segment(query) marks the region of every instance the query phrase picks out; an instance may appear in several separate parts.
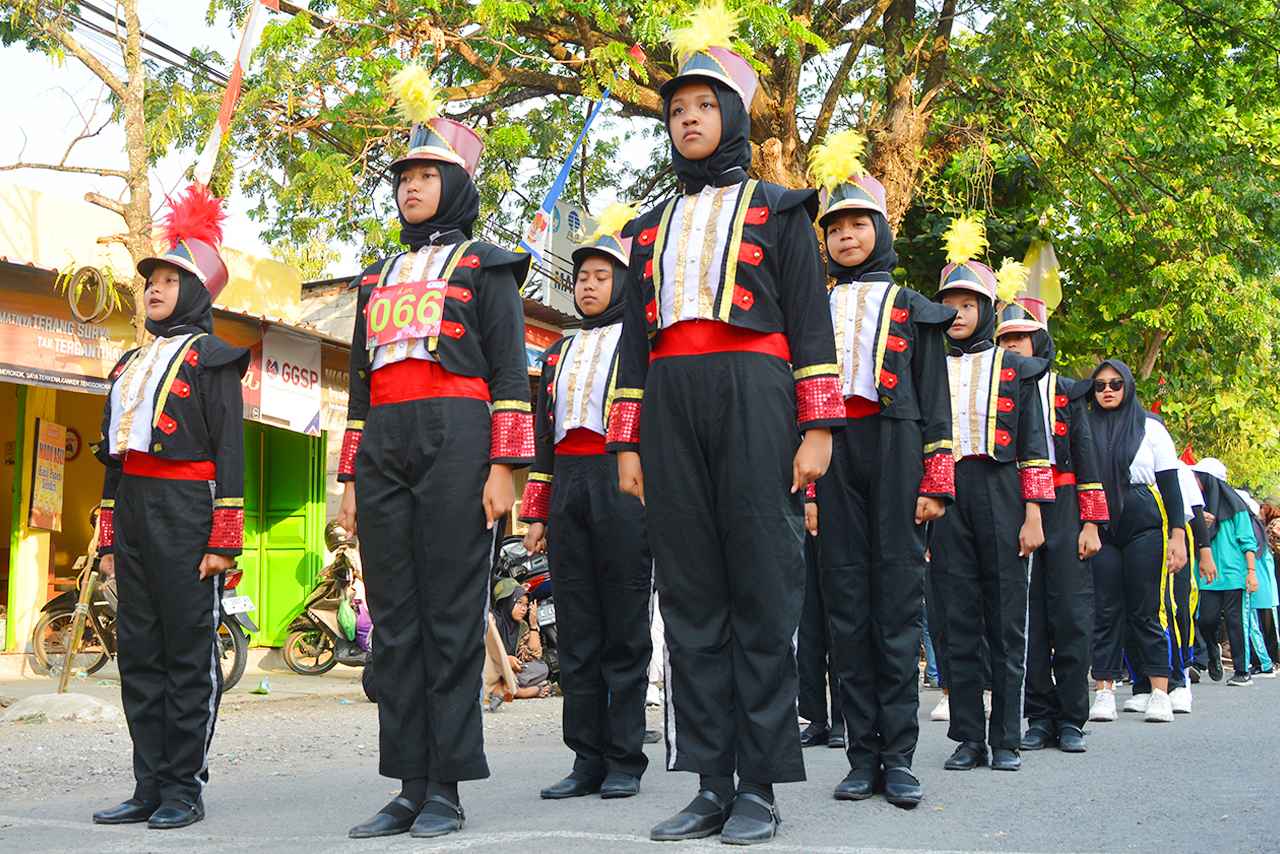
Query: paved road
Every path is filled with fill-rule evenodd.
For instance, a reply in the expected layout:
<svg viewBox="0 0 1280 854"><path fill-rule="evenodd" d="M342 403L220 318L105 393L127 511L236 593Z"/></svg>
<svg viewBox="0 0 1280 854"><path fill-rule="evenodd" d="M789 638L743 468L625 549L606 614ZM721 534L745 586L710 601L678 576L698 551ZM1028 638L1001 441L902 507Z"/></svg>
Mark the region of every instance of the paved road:
<svg viewBox="0 0 1280 854"><path fill-rule="evenodd" d="M128 737L121 726L54 723L11 724L0 727L0 851L119 852L394 852L398 851L553 852L724 851L716 841L665 846L647 841L648 827L686 803L694 784L691 775L664 773L659 744L649 748L652 765L640 797L626 801L541 802L536 789L556 779L570 764L558 738L558 700L518 702L484 718L493 779L462 786L469 822L463 834L445 841L347 840L345 829L383 804L395 786L375 776L376 721L374 708L329 687L319 696L252 697L240 689L228 700L215 743L207 821L189 830L164 833L138 827L98 828L87 820L92 811L129 794ZM1280 779L1280 680L1261 681L1246 690L1205 683L1197 689L1195 714L1168 725L1146 724L1132 714L1113 724L1092 724L1089 754L1074 757L1054 751L1028 754L1022 773L942 772L941 765L951 748L941 724L925 723L916 765L928 790L926 802L914 812L902 812L877 799L860 803L836 803L829 792L846 770L842 753L824 748L806 750L809 782L779 787L783 831L767 850L821 854L897 851L1026 851L1280 852L1280 818L1273 799Z"/></svg>

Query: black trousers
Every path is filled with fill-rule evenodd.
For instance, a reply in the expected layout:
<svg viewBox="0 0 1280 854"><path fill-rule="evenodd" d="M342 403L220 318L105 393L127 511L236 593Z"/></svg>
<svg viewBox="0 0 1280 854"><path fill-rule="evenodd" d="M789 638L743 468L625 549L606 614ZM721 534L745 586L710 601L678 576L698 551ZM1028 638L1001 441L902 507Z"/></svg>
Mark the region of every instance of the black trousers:
<svg viewBox="0 0 1280 854"><path fill-rule="evenodd" d="M734 352L658 359L648 372L641 432L641 452L645 475L647 525L664 621L667 648L666 723L668 769L721 776L737 774L745 781L766 783L804 780L804 768L796 722L797 674L794 644L804 593L802 495L790 493L794 453L798 447L793 378L788 364L774 355Z"/></svg>
<svg viewBox="0 0 1280 854"><path fill-rule="evenodd" d="M916 422L873 416L849 421L845 429L834 434L832 465L818 484L820 558L824 588L832 593L828 605L842 712L846 725L849 761L852 769L910 767L918 738L919 670L924 584L925 531L913 521L922 472L921 429Z"/></svg>
<svg viewBox="0 0 1280 854"><path fill-rule="evenodd" d="M377 680L381 775L399 779L427 777L442 783L488 777L483 745L480 697L493 532L487 531L481 496L489 469L490 421L487 403L475 399L435 398L377 406L370 410L356 462L356 490L361 554L371 616L377 631Z"/></svg>
<svg viewBox="0 0 1280 854"><path fill-rule="evenodd" d="M1192 597L1198 590L1193 577L1195 571L1193 565L1189 565L1174 575L1165 574L1161 592L1159 618L1169 651L1169 668L1168 687L1170 691L1188 685L1187 670L1194 662L1193 610L1196 604ZM1144 671L1140 649L1126 633L1125 650L1125 662L1129 670L1135 695L1149 693L1151 689L1150 678Z"/></svg>
<svg viewBox="0 0 1280 854"><path fill-rule="evenodd" d="M950 738L956 741L990 742L991 747L1017 749L1020 745L1025 666L1028 593L1028 561L1019 556L1018 534L1026 514L1016 465L996 463L988 458L961 459L956 466L957 499L936 524L931 549L935 583L945 601L947 683L950 694ZM992 705L989 725L985 725L982 693L985 677L981 639L985 637L989 645Z"/></svg>
<svg viewBox="0 0 1280 854"><path fill-rule="evenodd" d="M214 732L222 683L217 628L220 618L223 575L201 581L198 572L211 529L212 495L208 481L181 481L125 475L121 480L116 495L114 556L119 604L116 623L123 706L133 744L135 799L151 802L179 800L195 803L208 781L208 751Z"/></svg>
<svg viewBox="0 0 1280 854"><path fill-rule="evenodd" d="M1244 590L1238 589L1232 590L1200 590L1200 615L1199 622L1200 630L1210 645L1218 642L1220 624L1225 623L1226 634L1229 641L1234 671L1238 675L1243 675L1249 670L1245 655L1243 611ZM1214 656L1215 651L1210 649L1209 656Z"/></svg>
<svg viewBox="0 0 1280 854"><path fill-rule="evenodd" d="M1095 597L1094 645L1092 671L1093 679L1111 681L1119 678L1123 672L1126 643L1132 651L1131 664L1146 677L1169 677L1171 649L1168 635L1161 623L1162 596L1166 595L1166 534L1160 500L1150 486L1135 484L1127 487L1121 515L1103 533L1101 550L1092 560Z"/></svg>
<svg viewBox="0 0 1280 854"><path fill-rule="evenodd" d="M643 751L647 670L652 651L649 629L649 605L652 580L652 563L645 536L642 503L619 490L616 458L612 455L584 456L556 456L548 532L549 557L554 581L563 702L563 738L576 755L574 770L584 776L599 778L612 770L640 777L648 764Z"/></svg>
<svg viewBox="0 0 1280 854"><path fill-rule="evenodd" d="M818 547L815 537L806 536L804 546L806 573L804 600L797 636L797 664L799 684L798 711L800 716L811 723L826 726L839 722L843 726L840 709L840 695L835 668L825 591L822 587L819 568Z"/></svg>
<svg viewBox="0 0 1280 854"><path fill-rule="evenodd" d="M1055 504L1041 507L1046 544L1032 556L1029 594L1025 704L1025 715L1028 720L1048 720L1083 727L1088 718L1090 653L1093 625L1093 586L1090 566L1079 560L1078 541L1081 526L1075 485L1068 485L1056 490Z"/></svg>

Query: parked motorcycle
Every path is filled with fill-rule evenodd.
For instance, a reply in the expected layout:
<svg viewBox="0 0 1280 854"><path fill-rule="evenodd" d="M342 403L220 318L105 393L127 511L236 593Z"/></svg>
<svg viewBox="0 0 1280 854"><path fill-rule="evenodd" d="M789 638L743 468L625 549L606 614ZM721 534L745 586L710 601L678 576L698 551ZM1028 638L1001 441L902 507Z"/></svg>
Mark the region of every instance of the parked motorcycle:
<svg viewBox="0 0 1280 854"><path fill-rule="evenodd" d="M371 646L367 641L362 645L360 634L356 629L358 596L357 583L360 577L359 562L356 540L333 521L326 526L326 545L336 557L325 568L299 614L292 622L282 652L285 663L293 671L302 675L318 675L326 673L339 663L354 667L364 667L369 663Z"/></svg>
<svg viewBox="0 0 1280 854"><path fill-rule="evenodd" d="M117 653L116 620L118 597L115 577L102 579L97 570L99 557L95 553L82 555L74 565L78 572L76 588L62 593L47 602L33 630L31 646L38 663L51 675L60 672L64 665L70 642L76 607L85 584L92 584L84 627L72 665L74 671L92 675L106 665ZM243 675L247 662L249 633L259 631L248 612L255 609L251 597L235 594L242 577L242 570L232 569L226 575L218 633L224 692L235 686Z"/></svg>
<svg viewBox="0 0 1280 854"><path fill-rule="evenodd" d="M532 607L536 608L538 625L541 630L543 653L542 660L550 667L552 681L559 681L558 636L554 598L554 587L547 556L543 554L531 554L525 549L522 536L509 536L500 541L491 574L490 592L500 578L511 578L525 587Z"/></svg>

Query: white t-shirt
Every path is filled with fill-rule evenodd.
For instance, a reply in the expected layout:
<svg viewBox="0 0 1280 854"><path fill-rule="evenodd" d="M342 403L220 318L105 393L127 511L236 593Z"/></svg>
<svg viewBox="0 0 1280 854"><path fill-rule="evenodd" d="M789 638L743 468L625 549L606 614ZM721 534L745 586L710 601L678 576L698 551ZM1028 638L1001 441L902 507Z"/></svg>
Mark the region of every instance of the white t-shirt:
<svg viewBox="0 0 1280 854"><path fill-rule="evenodd" d="M1178 464L1178 473L1179 483L1184 505L1184 521L1190 521L1192 517L1192 507L1204 505L1204 499L1197 480L1192 469L1179 459Z"/></svg>
<svg viewBox="0 0 1280 854"><path fill-rule="evenodd" d="M1156 472L1176 470L1180 463L1172 439L1164 425L1156 419L1147 417L1145 421L1145 435L1133 459L1130 469L1130 482L1136 484L1156 484Z"/></svg>

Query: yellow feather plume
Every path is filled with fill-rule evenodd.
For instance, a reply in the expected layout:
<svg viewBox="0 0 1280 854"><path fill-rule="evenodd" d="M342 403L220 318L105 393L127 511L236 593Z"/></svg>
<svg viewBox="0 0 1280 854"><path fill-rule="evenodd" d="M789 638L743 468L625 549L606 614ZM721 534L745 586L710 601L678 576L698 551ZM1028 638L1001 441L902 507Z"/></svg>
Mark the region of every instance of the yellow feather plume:
<svg viewBox="0 0 1280 854"><path fill-rule="evenodd" d="M944 236L947 261L958 264L974 259L983 253L988 245L984 222L977 214L968 214L953 219Z"/></svg>
<svg viewBox="0 0 1280 854"><path fill-rule="evenodd" d="M737 34L740 18L738 13L727 8L721 0L715 0L698 8L691 13L684 25L669 32L666 38L679 62L693 54L713 46L728 47Z"/></svg>
<svg viewBox="0 0 1280 854"><path fill-rule="evenodd" d="M410 64L405 66L392 77L390 83L391 94L395 97L397 111L402 118L410 123L423 123L438 116L441 104L438 90L428 70L416 64Z"/></svg>
<svg viewBox="0 0 1280 854"><path fill-rule="evenodd" d="M1011 303L1026 290L1030 275L1030 268L1021 262L1006 257L1003 262L997 274L997 295L998 299L1007 303Z"/></svg>
<svg viewBox="0 0 1280 854"><path fill-rule="evenodd" d="M809 176L821 187L829 191L853 177L859 177L867 173L861 159L866 147L866 137L856 130L847 130L832 135L811 150L809 157Z"/></svg>
<svg viewBox="0 0 1280 854"><path fill-rule="evenodd" d="M592 242L606 235L617 235L639 212L635 207L619 202L615 202L606 208L597 219L597 228L587 242Z"/></svg>

